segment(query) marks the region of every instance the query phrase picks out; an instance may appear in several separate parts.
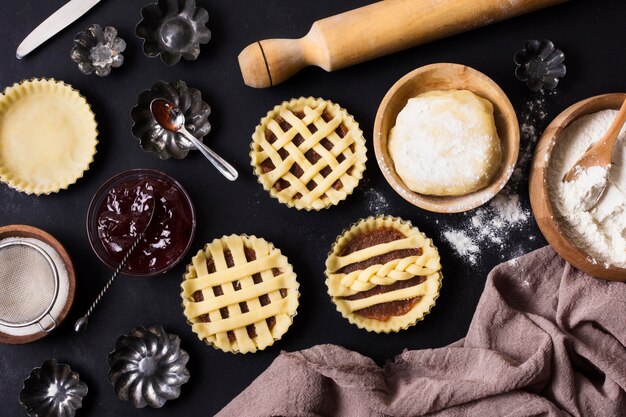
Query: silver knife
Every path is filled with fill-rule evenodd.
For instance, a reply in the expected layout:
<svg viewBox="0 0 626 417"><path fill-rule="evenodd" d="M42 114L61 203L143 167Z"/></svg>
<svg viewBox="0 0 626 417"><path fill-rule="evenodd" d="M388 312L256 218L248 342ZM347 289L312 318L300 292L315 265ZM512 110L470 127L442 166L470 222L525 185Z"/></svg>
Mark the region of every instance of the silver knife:
<svg viewBox="0 0 626 417"><path fill-rule="evenodd" d="M27 36L17 48L16 56L19 60L73 22L97 4L101 0L71 0L59 9L45 20Z"/></svg>

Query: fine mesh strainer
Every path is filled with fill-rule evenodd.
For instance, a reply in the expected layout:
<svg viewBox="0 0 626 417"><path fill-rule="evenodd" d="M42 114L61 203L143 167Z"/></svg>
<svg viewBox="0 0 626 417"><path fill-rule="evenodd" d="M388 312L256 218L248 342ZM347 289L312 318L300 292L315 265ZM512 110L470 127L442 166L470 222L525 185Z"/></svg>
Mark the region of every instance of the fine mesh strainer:
<svg viewBox="0 0 626 417"><path fill-rule="evenodd" d="M57 323L50 313L57 299L59 292L59 273L53 260L47 252L35 244L25 241L13 241L0 244L0 324L10 328L23 328L35 324L44 332L48 332L55 328Z"/></svg>

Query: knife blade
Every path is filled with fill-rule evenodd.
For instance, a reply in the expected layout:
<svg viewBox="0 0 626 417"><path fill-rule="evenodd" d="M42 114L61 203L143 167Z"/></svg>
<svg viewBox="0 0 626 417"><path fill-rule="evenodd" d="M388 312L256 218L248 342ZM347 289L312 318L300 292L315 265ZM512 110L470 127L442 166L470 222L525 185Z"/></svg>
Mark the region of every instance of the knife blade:
<svg viewBox="0 0 626 417"><path fill-rule="evenodd" d="M17 48L16 56L19 60L76 20L97 4L101 0L71 0L51 15L45 20L28 35Z"/></svg>

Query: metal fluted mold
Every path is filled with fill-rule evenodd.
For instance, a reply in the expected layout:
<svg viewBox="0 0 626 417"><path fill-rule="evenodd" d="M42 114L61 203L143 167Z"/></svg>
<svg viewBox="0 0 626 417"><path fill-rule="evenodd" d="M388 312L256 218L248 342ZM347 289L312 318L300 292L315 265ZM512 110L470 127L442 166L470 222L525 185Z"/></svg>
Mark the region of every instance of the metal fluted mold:
<svg viewBox="0 0 626 417"><path fill-rule="evenodd" d="M173 65L179 62L181 57L187 60L196 60L200 52L200 44L208 43L212 35L206 25L209 18L208 12L204 9L196 6L195 0L159 0L155 3L145 6L142 10L142 19L136 28L136 35L144 40L143 51L149 57L155 57L160 55L162 61L169 65Z"/></svg>
<svg viewBox="0 0 626 417"><path fill-rule="evenodd" d="M20 403L24 406L31 417L72 417L76 414L76 410L82 407L82 400L86 395L88 391L87 385L79 379L78 373L72 371L68 365L60 364L53 358L44 362L41 368L36 368L32 370L29 378L24 381L24 386L20 394Z"/></svg>
<svg viewBox="0 0 626 417"><path fill-rule="evenodd" d="M126 44L124 40L117 36L117 30L112 27L106 27L103 29L99 24L94 24L76 35L74 39L74 45L71 51L71 57L73 61L77 63L80 71L85 74L89 74L94 73L101 77L109 75L112 68L120 67L123 63L124 59L122 53L126 48Z"/></svg>
<svg viewBox="0 0 626 417"><path fill-rule="evenodd" d="M186 351L180 348L180 338L176 335L166 333L161 326L152 326L147 328L139 327L132 330L130 334L120 337L116 342L114 351L109 354L108 360L110 368L108 379L113 385L118 398L129 402L136 408L150 407L159 408L163 406L167 400L179 398L181 386L189 380L189 373L186 367L189 357Z"/></svg>
<svg viewBox="0 0 626 417"><path fill-rule="evenodd" d="M538 91L544 88L549 89L554 89L557 85L560 79L566 75L566 67L564 64L564 53L560 50L555 48L554 44L548 40L536 41L538 40L530 40L525 43L525 47L515 53L514 60L517 65L515 74L518 79L526 82L527 86L533 91Z"/></svg>
<svg viewBox="0 0 626 417"><path fill-rule="evenodd" d="M138 103L131 111L131 116L133 120L132 133L140 142L142 148L146 151L155 153L161 159L167 159L171 157L181 159L187 156L189 150L195 149L192 143L181 134L168 131L157 123L151 113L150 104L154 99L163 98L173 103L182 110L186 120L185 126L192 135L202 141L203 137L210 132L211 128L208 118L211 112L210 106L203 100L199 90L187 86L185 82L180 80L173 83L168 83L161 81L154 84L150 90L142 91L139 96Z"/></svg>

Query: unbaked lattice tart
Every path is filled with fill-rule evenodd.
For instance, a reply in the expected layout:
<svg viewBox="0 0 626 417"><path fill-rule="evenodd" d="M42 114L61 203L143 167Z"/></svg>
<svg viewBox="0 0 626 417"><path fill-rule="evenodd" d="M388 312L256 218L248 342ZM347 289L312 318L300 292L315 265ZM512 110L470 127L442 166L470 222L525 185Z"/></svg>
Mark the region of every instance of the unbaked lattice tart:
<svg viewBox="0 0 626 417"><path fill-rule="evenodd" d="M442 276L439 255L431 240L408 222L392 217L371 217L360 221L344 232L336 241L326 263L326 270L328 291L339 312L352 323L369 331L389 333L405 329L423 318L430 310L439 294Z"/></svg>
<svg viewBox="0 0 626 417"><path fill-rule="evenodd" d="M215 240L207 245L192 258L192 263L188 266L181 286L184 312L194 331L200 339L226 352L237 352L246 353L261 350L271 345L287 331L296 312L299 294L296 276L286 257L270 243L254 236L239 235L230 235Z"/></svg>
<svg viewBox="0 0 626 417"><path fill-rule="evenodd" d="M263 118L252 136L251 161L259 181L271 195L290 207L319 210L337 204L351 194L361 178L365 168L366 156L365 138L355 119L337 104L319 98L301 97L278 105Z"/></svg>

